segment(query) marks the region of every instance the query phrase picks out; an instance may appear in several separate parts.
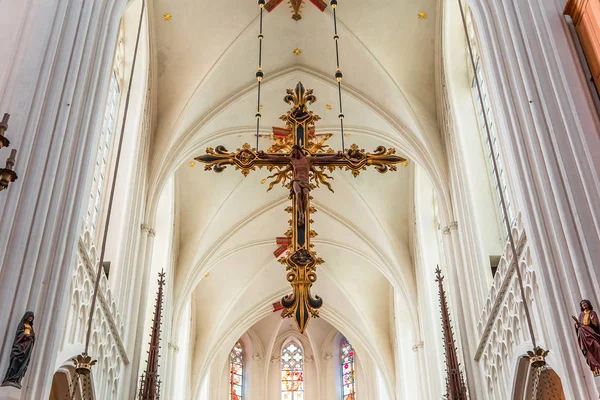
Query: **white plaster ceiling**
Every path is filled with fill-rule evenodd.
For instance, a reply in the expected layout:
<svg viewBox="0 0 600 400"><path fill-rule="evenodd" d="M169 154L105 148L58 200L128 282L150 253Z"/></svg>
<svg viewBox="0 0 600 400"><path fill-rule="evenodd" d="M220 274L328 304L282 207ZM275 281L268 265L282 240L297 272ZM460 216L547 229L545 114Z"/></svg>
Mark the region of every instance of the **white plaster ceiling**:
<svg viewBox="0 0 600 400"><path fill-rule="evenodd" d="M275 239L287 230L287 190L277 186L268 194L261 180L269 175L267 171L255 171L245 178L231 167L221 174L204 171L202 166L188 167L190 159L221 143L232 151L246 142L254 144L255 80L257 61L258 8L254 0L154 0L152 8L156 64L157 103L152 166L157 184L173 171L176 177L177 231L179 246L176 275L176 307L181 307L192 296L196 321L194 335L195 373L201 373L217 354L269 312L270 304L290 291L284 268L274 259ZM334 172L333 194L322 188L312 192L318 212L314 215L315 249L324 260L312 292L325 298L324 317L376 359L379 367L393 370L390 317L393 313L392 288L402 292L408 308L415 299L413 267L409 250L412 166L382 175L371 169L354 178L346 172ZM341 65L344 76L344 106L347 147L351 142L371 151L379 144L396 147L401 155L422 165L444 163L435 114L434 63L436 0L405 0L341 1L339 6ZM337 90L333 76L335 65L332 19L328 9L323 14L307 1L301 21L295 23L285 2L271 13L265 13L263 69L265 73L262 98L262 133L269 133L272 126L282 126L278 117L290 108L282 100L286 88L293 88L298 81L313 89L318 101L311 108L323 118L316 125L317 132L335 133L329 144L335 149L340 149ZM420 10L428 12L427 20L418 20ZM172 21L163 21L162 14L171 13ZM270 140L263 138L260 145L265 150ZM296 47L303 51L298 57L292 53Z"/></svg>

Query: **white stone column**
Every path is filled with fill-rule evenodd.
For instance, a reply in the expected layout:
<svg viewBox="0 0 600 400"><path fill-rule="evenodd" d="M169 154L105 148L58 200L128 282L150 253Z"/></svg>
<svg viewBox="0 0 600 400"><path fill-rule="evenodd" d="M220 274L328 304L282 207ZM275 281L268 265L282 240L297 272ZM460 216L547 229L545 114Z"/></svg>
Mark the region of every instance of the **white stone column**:
<svg viewBox="0 0 600 400"><path fill-rule="evenodd" d="M459 225L457 221L452 221L442 229L446 263L446 278L444 287L450 299L450 310L458 353L463 371L466 384L472 397L484 399L481 375L479 368L474 364L473 359L478 343L477 333L478 309L469 292L472 283L469 277L469 268L465 264L459 239Z"/></svg>
<svg viewBox="0 0 600 400"><path fill-rule="evenodd" d="M90 173L95 157L119 19L125 5L125 0L31 0L0 3L3 35L16 41L9 54L3 54L0 77L0 112L12 114L7 135L18 152L15 168L20 178L0 195L0 302L0 374L4 377L16 328L25 311L30 310L35 313L36 344L21 393L21 399L47 399L62 333L58 327L64 327L67 300L83 207L88 195Z"/></svg>
<svg viewBox="0 0 600 400"><path fill-rule="evenodd" d="M122 393L129 393L129 398L135 398L135 392L139 376L140 363L145 361L141 350L149 338L144 337L145 312L148 300L148 287L153 244L156 231L145 223L140 226L142 233L140 251L141 256L137 261L138 264L134 270L134 276L137 282L134 288L129 294L129 308L127 312L131 320L126 331L128 339L128 347L131 352L129 374L129 378L125 384L129 385L128 391L125 387Z"/></svg>
<svg viewBox="0 0 600 400"><path fill-rule="evenodd" d="M543 318L549 328L550 350L561 363L564 374L561 378L568 398L596 398L598 394L590 372L578 348L569 319L576 312L580 298L590 298L595 305L600 299L600 272L596 266L600 257L600 184L598 177L600 170L600 125L562 10L565 2L544 0L517 1L511 0L469 0L478 28L492 102L498 123L500 144L508 162L509 185L515 190L534 257L541 290L540 303L544 305L545 314Z"/></svg>

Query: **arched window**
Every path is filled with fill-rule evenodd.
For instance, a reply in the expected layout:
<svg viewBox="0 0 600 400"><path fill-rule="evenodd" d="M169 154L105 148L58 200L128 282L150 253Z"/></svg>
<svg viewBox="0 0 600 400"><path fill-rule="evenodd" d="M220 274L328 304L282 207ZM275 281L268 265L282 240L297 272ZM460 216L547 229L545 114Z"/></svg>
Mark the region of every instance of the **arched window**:
<svg viewBox="0 0 600 400"><path fill-rule="evenodd" d="M344 337L340 343L340 355L342 379L342 400L356 400L355 381L355 352L349 341Z"/></svg>
<svg viewBox="0 0 600 400"><path fill-rule="evenodd" d="M303 368L304 360L302 348L297 343L292 341L285 345L282 350L281 361L282 400L304 400L304 381Z"/></svg>
<svg viewBox="0 0 600 400"><path fill-rule="evenodd" d="M230 400L242 400L243 386L244 367L243 360L243 349L239 341L233 348L230 354Z"/></svg>
<svg viewBox="0 0 600 400"><path fill-rule="evenodd" d="M478 38L472 15L469 8L465 4L465 18L467 23L468 39L472 49L475 66L475 71L473 70L470 58L467 63L469 67L471 82L472 95L480 132L484 154L486 155L487 164L493 190L500 231L504 236L505 241L508 237L508 233L506 229L505 220L500 201L500 189L505 199L510 225L514 222L513 213L507 187L506 178L506 174L500 151L497 135L496 128L491 105L487 91L487 84L482 66ZM489 126L494 152L491 154L484 118L484 112ZM501 188L499 188L494 174L493 163L493 158L495 158L501 183ZM476 75L479 81L484 108L482 111L479 93L475 79Z"/></svg>
<svg viewBox="0 0 600 400"><path fill-rule="evenodd" d="M110 180L105 178L109 171L110 159L113 141L117 127L117 122L121 97L121 88L124 57L123 30L121 26L115 53L113 65L111 72L108 94L104 112L101 135L98 146L96 162L94 166L94 171L87 212L85 220L87 229L91 232L93 238L98 225L100 215L102 211L103 197L105 193L105 188Z"/></svg>

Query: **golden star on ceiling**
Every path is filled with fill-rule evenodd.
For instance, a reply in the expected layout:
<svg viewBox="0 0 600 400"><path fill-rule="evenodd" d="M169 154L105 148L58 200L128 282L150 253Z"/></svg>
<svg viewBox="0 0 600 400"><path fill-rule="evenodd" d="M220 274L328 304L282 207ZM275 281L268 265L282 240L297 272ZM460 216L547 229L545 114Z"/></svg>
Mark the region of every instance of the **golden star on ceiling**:
<svg viewBox="0 0 600 400"><path fill-rule="evenodd" d="M191 167L195 167L195 165L196 165L194 161L190 161L192 162L189 162L189 166Z"/></svg>
<svg viewBox="0 0 600 400"><path fill-rule="evenodd" d="M296 55L300 55L302 53L301 49L297 48L296 47L293 51L293 54Z"/></svg>
<svg viewBox="0 0 600 400"><path fill-rule="evenodd" d="M172 15L168 13L165 13L163 16L164 21L171 21L172 19Z"/></svg>
<svg viewBox="0 0 600 400"><path fill-rule="evenodd" d="M326 104L325 107L327 110L332 110L332 106L328 104Z"/></svg>
<svg viewBox="0 0 600 400"><path fill-rule="evenodd" d="M422 20L427 19L427 13L424 11L422 11L418 13L418 18Z"/></svg>

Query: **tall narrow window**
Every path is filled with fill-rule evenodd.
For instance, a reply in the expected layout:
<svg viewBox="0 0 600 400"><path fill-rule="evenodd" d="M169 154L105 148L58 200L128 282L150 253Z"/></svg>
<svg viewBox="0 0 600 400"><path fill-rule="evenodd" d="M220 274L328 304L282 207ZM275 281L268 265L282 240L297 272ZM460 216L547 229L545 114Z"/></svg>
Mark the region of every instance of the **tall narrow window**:
<svg viewBox="0 0 600 400"><path fill-rule="evenodd" d="M115 131L117 128L117 122L121 97L121 78L123 66L124 50L122 27L121 29L115 53L113 68L111 74L107 99L104 112L101 135L98 146L96 162L94 166L94 171L85 223L88 230L93 234L95 233L102 208L103 196L107 182L106 176L109 171L110 155Z"/></svg>
<svg viewBox="0 0 600 400"><path fill-rule="evenodd" d="M355 383L355 352L349 341L344 337L340 344L341 369L342 373L342 400L356 400Z"/></svg>
<svg viewBox="0 0 600 400"><path fill-rule="evenodd" d="M230 395L229 400L242 400L243 394L243 380L244 374L243 353L243 349L239 341L233 348L230 354Z"/></svg>
<svg viewBox="0 0 600 400"><path fill-rule="evenodd" d="M294 342L289 342L282 350L281 362L282 396L282 400L304 400L304 383L303 366L304 360L302 348Z"/></svg>
<svg viewBox="0 0 600 400"><path fill-rule="evenodd" d="M493 188L494 198L496 205L496 210L500 226L500 230L504 235L504 240L508 239L508 232L506 229L505 219L500 200L500 189L505 199L510 225L514 222L513 214L510 199L508 195L505 170L501 155L496 133L496 129L489 97L487 93L487 84L482 66L479 47L476 30L470 10L465 5L468 34L468 39L471 45L472 50L475 63L475 72L469 59L468 63L471 73L471 85L474 104L479 125L483 149L486 155L488 170ZM492 140L493 154L490 149L484 118L484 111L490 131L490 135ZM493 161L495 157L501 184L501 188L499 188L494 172ZM484 109L482 110L479 93L477 87L475 77L479 80Z"/></svg>

